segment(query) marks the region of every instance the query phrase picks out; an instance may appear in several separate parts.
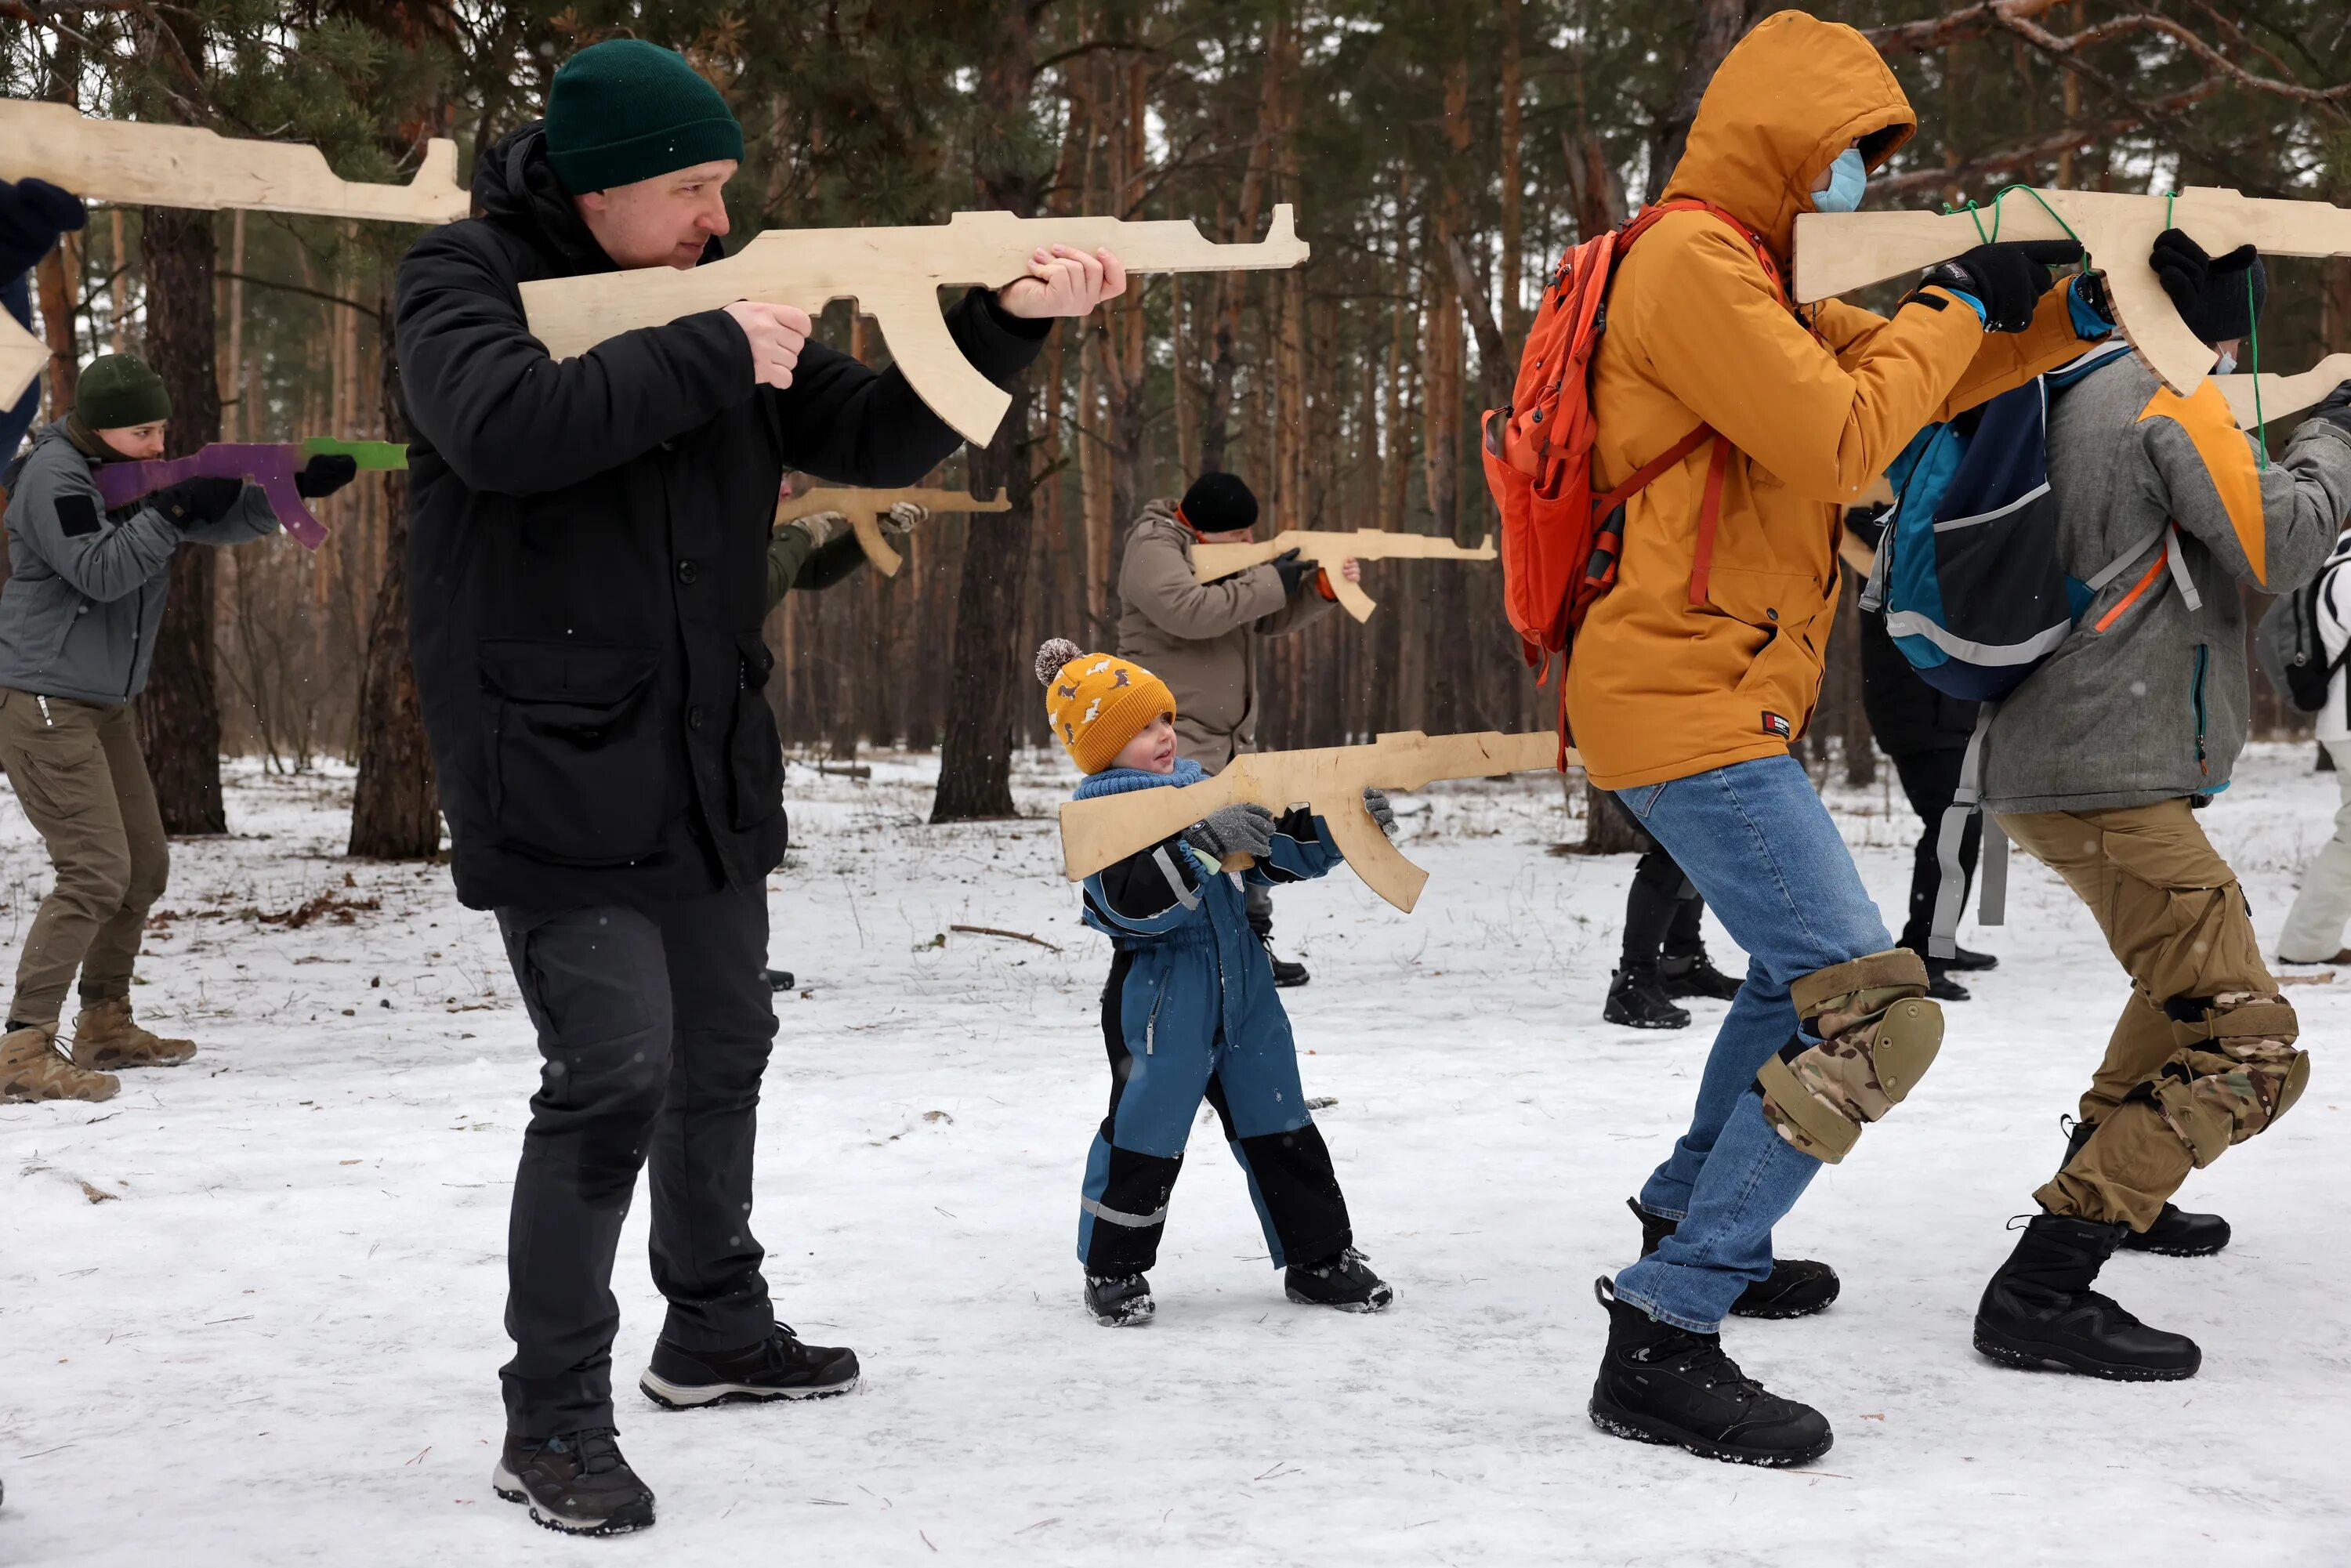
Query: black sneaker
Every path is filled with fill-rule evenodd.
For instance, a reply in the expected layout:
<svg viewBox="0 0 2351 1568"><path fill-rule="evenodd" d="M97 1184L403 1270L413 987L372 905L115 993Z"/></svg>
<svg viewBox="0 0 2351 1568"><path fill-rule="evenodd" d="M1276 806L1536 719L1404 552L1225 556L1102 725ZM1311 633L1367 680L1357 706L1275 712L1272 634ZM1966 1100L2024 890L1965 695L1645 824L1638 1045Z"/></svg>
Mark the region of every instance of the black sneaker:
<svg viewBox="0 0 2351 1568"><path fill-rule="evenodd" d="M1727 1461L1776 1467L1807 1464L1827 1453L1834 1438L1825 1416L1805 1405L1772 1395L1743 1373L1721 1348L1719 1335L1697 1333L1655 1320L1636 1307L1615 1300L1607 1279L1595 1281L1595 1294L1611 1316L1608 1343L1588 1408L1593 1423L1604 1431L1636 1441L1680 1447L1693 1455Z"/></svg>
<svg viewBox="0 0 2351 1568"><path fill-rule="evenodd" d="M1604 1021L1625 1027L1658 1030L1678 1030L1689 1027L1693 1019L1688 1011L1674 1004L1663 988L1656 964L1630 964L1613 972L1611 985L1604 1008Z"/></svg>
<svg viewBox="0 0 2351 1568"><path fill-rule="evenodd" d="M1364 1256L1352 1247L1334 1256L1309 1265L1291 1266L1285 1274L1285 1290L1289 1300L1299 1304L1322 1305L1351 1312L1375 1312L1385 1309L1394 1300L1394 1289L1370 1270Z"/></svg>
<svg viewBox="0 0 2351 1568"><path fill-rule="evenodd" d="M1678 956L1667 954L1658 960L1657 973L1664 994L1670 998L1698 998L1724 1000L1735 999L1743 981L1721 971L1714 966L1702 945L1693 954Z"/></svg>
<svg viewBox="0 0 2351 1568"><path fill-rule="evenodd" d="M508 1436L492 1475L492 1488L504 1500L528 1504L532 1521L550 1530L582 1535L613 1535L650 1528L655 1521L654 1496L630 1467L617 1447L615 1428L583 1429L539 1441Z"/></svg>
<svg viewBox="0 0 2351 1568"><path fill-rule="evenodd" d="M1997 967L2000 961L1997 956L1972 951L1955 945L1952 957L1942 961L1952 970L1966 972L1992 970Z"/></svg>
<svg viewBox="0 0 2351 1568"><path fill-rule="evenodd" d="M2200 1349L2187 1336L2147 1326L2112 1300L2090 1288L2126 1227L2043 1213L2032 1218L2013 1252L1987 1284L1974 1322L1973 1345L1988 1358L2023 1369L2049 1368L2112 1380L2164 1381L2189 1378L2200 1368Z"/></svg>
<svg viewBox="0 0 2351 1568"><path fill-rule="evenodd" d="M861 1368L853 1350L804 1344L789 1326L778 1324L769 1338L746 1348L721 1352L692 1351L659 1339L640 1384L641 1392L665 1409L681 1410L729 1402L819 1398L850 1393L858 1386Z"/></svg>
<svg viewBox="0 0 2351 1568"><path fill-rule="evenodd" d="M1139 1326L1151 1321L1156 1310L1146 1276L1139 1274L1113 1277L1086 1275L1085 1303L1099 1322L1105 1326Z"/></svg>
<svg viewBox="0 0 2351 1568"><path fill-rule="evenodd" d="M1772 1271L1764 1281L1750 1283L1729 1309L1732 1315L1765 1319L1788 1319L1819 1312L1834 1302L1841 1291L1841 1281L1830 1265L1813 1260L1774 1258ZM1627 1198L1627 1207L1643 1227L1642 1257L1654 1253L1663 1239L1676 1231L1678 1221L1645 1211L1636 1198Z"/></svg>

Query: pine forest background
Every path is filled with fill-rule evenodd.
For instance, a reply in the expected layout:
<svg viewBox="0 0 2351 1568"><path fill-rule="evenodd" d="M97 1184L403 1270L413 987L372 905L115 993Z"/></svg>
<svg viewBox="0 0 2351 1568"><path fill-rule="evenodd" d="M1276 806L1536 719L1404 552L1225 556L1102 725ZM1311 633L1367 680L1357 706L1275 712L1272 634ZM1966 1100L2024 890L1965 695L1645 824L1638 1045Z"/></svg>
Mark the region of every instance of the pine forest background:
<svg viewBox="0 0 2351 1568"><path fill-rule="evenodd" d="M455 137L462 161L537 112L556 64L586 43L626 34L680 47L726 94L747 129L747 162L727 192L736 245L768 226L935 223L968 206L1195 219L1222 239L1256 239L1274 202L1293 202L1314 259L1293 272L1150 278L1095 320L1059 327L990 449L951 461L941 482L1009 486L1013 511L919 528L904 571L789 598L768 626L781 670L770 690L789 747L845 758L862 746L943 747L940 816L1008 812L1008 747L1046 738L1026 655L1046 634L1110 643L1122 538L1142 505L1213 465L1243 475L1280 525L1483 536L1491 522L1476 448L1479 411L1502 401L1531 305L1557 252L1655 195L1715 63L1769 6L1735 0L1479 0L1437 8L1384 0L794 0L789 4L501 4L487 0L0 2L0 93L319 144L346 176L403 179L428 135ZM1871 207L1984 198L2009 181L2137 191L2209 183L2258 194L2351 201L2351 13L2337 0L2001 0L1954 8L1922 0L1818 5L1869 32L1921 113L1922 131L1869 189ZM429 853L439 834L405 663L402 478L372 475L318 508L334 538L314 557L278 538L225 551L184 549L141 726L174 831L218 830L221 750L300 770L329 757L360 763L355 852ZM390 277L409 231L277 215L105 208L38 272L49 413L71 405L74 362L111 348L145 352L174 387L173 446L329 434L402 439L385 329ZM1364 626L1338 614L1263 650L1263 745L1325 746L1393 728L1541 727L1553 716L1499 619L1499 567L1373 562L1365 576L1381 611ZM2351 261L2274 261L2263 361L2291 370L2351 343ZM1846 614L1808 755L1861 779L1874 771ZM821 329L835 346L884 363L880 333L837 305Z"/></svg>

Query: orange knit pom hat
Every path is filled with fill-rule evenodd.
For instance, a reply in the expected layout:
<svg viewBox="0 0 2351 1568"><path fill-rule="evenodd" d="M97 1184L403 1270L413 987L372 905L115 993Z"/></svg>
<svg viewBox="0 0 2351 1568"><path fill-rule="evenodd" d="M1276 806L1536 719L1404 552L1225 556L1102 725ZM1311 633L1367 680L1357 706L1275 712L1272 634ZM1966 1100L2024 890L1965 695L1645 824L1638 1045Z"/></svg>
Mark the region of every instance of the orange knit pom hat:
<svg viewBox="0 0 2351 1568"><path fill-rule="evenodd" d="M1081 771L1091 776L1109 768L1130 741L1162 713L1172 717L1176 708L1171 691L1161 679L1138 664L1109 654L1083 653L1073 642L1057 638L1046 642L1038 652L1034 669L1047 691L1048 710L1053 730Z"/></svg>

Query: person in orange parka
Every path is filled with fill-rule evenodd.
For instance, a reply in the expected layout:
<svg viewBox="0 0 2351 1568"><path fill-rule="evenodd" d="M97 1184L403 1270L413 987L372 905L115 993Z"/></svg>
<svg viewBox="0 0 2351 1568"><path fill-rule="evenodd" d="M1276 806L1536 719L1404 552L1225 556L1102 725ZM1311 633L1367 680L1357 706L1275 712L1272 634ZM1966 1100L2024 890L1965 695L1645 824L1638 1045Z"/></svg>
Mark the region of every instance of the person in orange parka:
<svg viewBox="0 0 2351 1568"><path fill-rule="evenodd" d="M1793 308L1784 288L1798 214L1853 210L1867 177L1916 130L1916 117L1890 70L1859 32L1792 11L1769 16L1734 47L1708 86L1663 201L1703 204L1660 217L1620 264L1592 373L1594 491L1617 484L1704 425L1715 432L1629 501L1617 584L1595 603L1573 643L1563 695L1586 768L1674 856L1751 962L1710 1053L1689 1129L1634 1202L1646 1235L1642 1259L1599 1286L1612 1327L1590 1414L1603 1429L1720 1458L1791 1465L1824 1453L1834 1437L1818 1411L1767 1392L1724 1357L1718 1333L1725 1313L1792 1317L1828 1306L1839 1282L1824 1264L1773 1260L1771 1231L1817 1171L1907 1092L1939 1045L1942 1023L1917 956L1896 948L1792 747L1813 716L1837 593L1836 540L1842 512L1919 430L2062 363L2112 329L2095 273L2053 287L2047 264L2079 249L1991 244L1933 269L1889 319L1838 301Z"/></svg>

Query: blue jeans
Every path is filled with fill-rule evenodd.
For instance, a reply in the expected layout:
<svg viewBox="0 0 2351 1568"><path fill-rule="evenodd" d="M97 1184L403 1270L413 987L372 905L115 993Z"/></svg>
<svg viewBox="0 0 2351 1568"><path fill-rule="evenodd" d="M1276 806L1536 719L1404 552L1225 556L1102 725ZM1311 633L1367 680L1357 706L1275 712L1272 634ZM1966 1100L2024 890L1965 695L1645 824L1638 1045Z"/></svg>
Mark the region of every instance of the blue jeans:
<svg viewBox="0 0 2351 1568"><path fill-rule="evenodd" d="M1771 1234L1821 1166L1784 1140L1764 1121L1754 1073L1799 1030L1789 988L1805 975L1895 946L1846 848L1801 764L1786 756L1743 762L1667 782L1618 791L1617 798L1676 861L1750 959L1748 975L1720 1029L1703 1073L1689 1129L1644 1186L1638 1201L1647 1212L1680 1222L1657 1250L1616 1276L1614 1293L1664 1322L1711 1333L1749 1283L1767 1278L1772 1266Z"/></svg>

